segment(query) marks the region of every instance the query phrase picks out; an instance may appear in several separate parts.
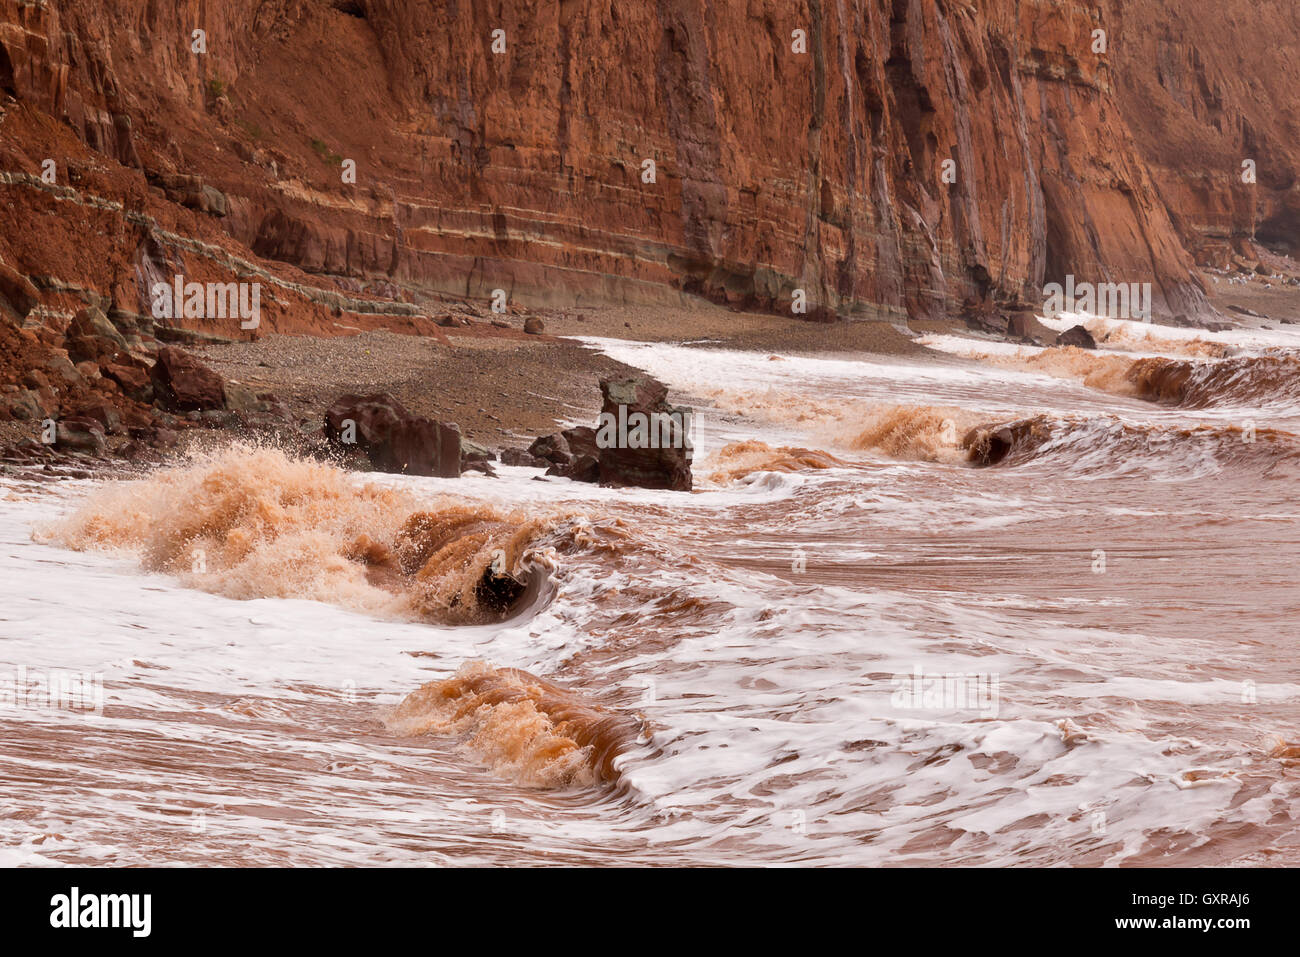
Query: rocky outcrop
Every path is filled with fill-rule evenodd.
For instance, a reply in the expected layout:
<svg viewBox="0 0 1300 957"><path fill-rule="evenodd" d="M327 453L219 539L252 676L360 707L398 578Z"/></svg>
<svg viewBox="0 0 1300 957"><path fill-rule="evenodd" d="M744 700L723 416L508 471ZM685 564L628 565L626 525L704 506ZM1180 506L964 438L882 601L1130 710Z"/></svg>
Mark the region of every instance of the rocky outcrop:
<svg viewBox="0 0 1300 957"><path fill-rule="evenodd" d="M537 457L525 450L513 448L502 449L499 460L505 465L547 469L551 464L548 460Z"/></svg>
<svg viewBox="0 0 1300 957"><path fill-rule="evenodd" d="M567 440L562 433L556 433L552 435L538 437L530 445L525 454L536 460L547 462L554 464L567 464L573 459L569 448Z"/></svg>
<svg viewBox="0 0 1300 957"><path fill-rule="evenodd" d="M458 477L462 471L461 436L458 428L411 414L395 397L386 392L367 395L347 394L335 400L325 414L324 430L327 440L345 452L358 451L366 453L372 466L380 471L428 476Z"/></svg>
<svg viewBox="0 0 1300 957"><path fill-rule="evenodd" d="M569 478L575 481L594 483L600 481L599 452L596 441L596 430L589 427L574 427L540 441L549 442L556 450L563 448L563 453L552 452L548 457L553 463L545 474Z"/></svg>
<svg viewBox="0 0 1300 957"><path fill-rule="evenodd" d="M474 442L461 438L460 443L460 464L461 472L470 471L477 471L494 478L496 474L490 463L497 457L488 449Z"/></svg>
<svg viewBox="0 0 1300 957"><path fill-rule="evenodd" d="M503 464L545 467L548 475L611 486L628 486L689 491L692 487L691 461L692 457L691 410L669 404L666 385L645 375L627 378L601 380L602 410L596 427L575 427L535 439L526 451L507 449L500 454Z"/></svg>
<svg viewBox="0 0 1300 957"><path fill-rule="evenodd" d="M631 486L688 491L692 488L691 410L667 403L667 387L657 380L643 376L623 379L602 379L600 383L603 401L599 427L596 431L600 481L602 485Z"/></svg>
<svg viewBox="0 0 1300 957"><path fill-rule="evenodd" d="M527 465L546 468L546 474L584 482L598 482L600 478L595 429L588 427L573 427L554 434L536 438L525 453L510 449L509 457L503 452L502 461L508 464Z"/></svg>

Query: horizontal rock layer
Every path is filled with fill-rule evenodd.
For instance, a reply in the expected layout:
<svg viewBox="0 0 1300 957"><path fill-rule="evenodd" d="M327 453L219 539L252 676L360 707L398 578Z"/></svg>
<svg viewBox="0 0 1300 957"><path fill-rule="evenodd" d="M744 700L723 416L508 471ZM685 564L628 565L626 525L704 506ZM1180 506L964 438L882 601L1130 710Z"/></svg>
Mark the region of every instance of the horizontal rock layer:
<svg viewBox="0 0 1300 957"><path fill-rule="evenodd" d="M786 309L803 289L811 316L934 317L967 304L1037 306L1049 281L1153 282L1156 316L1211 312L1193 260L1215 261L1252 236L1286 246L1300 237L1295 164L1297 11L1290 2L1063 0L663 0L641 4L527 0L496 9L462 0L113 0L0 0L0 90L15 97L0 128L0 164L14 177L0 186L5 202L39 208L46 222L56 200L31 184L49 157L65 175L83 174L118 208L95 209L97 253L89 264L51 242L9 235L0 255L26 272L93 284L125 312L133 293L119 287L134 256L136 279L148 271L146 214L164 230L211 244L218 233L232 262L293 267L284 278L399 301L440 293L485 297L498 287L531 306L620 302L681 303L694 294L746 308ZM74 134L35 136L42 115ZM1259 184L1240 182L1242 159L1257 161ZM271 328L290 332L294 322L271 311ZM203 29L206 52L193 53L194 29ZM504 30L505 53L492 52L495 29ZM342 181L348 159L356 163L356 184ZM807 52L791 49L802 30Z"/></svg>

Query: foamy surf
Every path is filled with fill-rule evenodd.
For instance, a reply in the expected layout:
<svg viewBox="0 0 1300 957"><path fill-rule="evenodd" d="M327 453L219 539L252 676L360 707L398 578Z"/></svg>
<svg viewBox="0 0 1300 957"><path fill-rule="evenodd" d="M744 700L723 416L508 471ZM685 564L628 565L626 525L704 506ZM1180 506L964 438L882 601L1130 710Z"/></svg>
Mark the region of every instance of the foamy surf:
<svg viewBox="0 0 1300 957"><path fill-rule="evenodd" d="M1255 447L1236 452L1244 425L1047 376L951 363L915 377L908 363L751 356L646 344L634 351L670 379L707 374L769 404L768 411L714 408L716 449L696 461L696 494L595 488L514 468L458 480L316 474L313 463L236 464L130 486L29 493L0 503L0 604L16 610L0 650L7 666L67 667L105 675L103 715L52 714L12 724L0 769L0 797L28 815L11 821L16 853L60 862L393 863L561 863L1092 864L1214 863L1265 850L1286 857L1295 762L1260 734L1292 742L1300 681L1289 642L1289 569L1300 557L1300 512L1258 475L1291 432L1261 423ZM543 564L551 592L520 613L459 616L481 562L496 550ZM970 428L1038 420L1046 431L992 469L949 460ZM53 500L67 503L77 551L29 537ZM420 572L440 553L454 574L431 615L416 602ZM229 593L189 579L196 534L211 550L207 567L243 583ZM322 562L323 573L286 568L283 586L242 578L248 568L277 568L272 558ZM781 421L779 400L791 396L826 406L830 417ZM359 589L362 601L340 600L312 574ZM98 614L73 616L61 596L85 594ZM169 514L195 494L207 523ZM753 364L768 372L765 386L749 390ZM70 767L93 784L64 790Z"/></svg>
<svg viewBox="0 0 1300 957"><path fill-rule="evenodd" d="M1300 464L1300 439L1286 431L1237 426L1203 425L1187 427L1133 423L1116 416L1090 418L1039 416L1007 423L982 425L969 431L962 441L968 461L981 466L998 465L1050 464L1068 474L1113 477L1128 474L1146 474L1159 479L1180 481L1230 470L1239 475L1294 477Z"/></svg>
<svg viewBox="0 0 1300 957"><path fill-rule="evenodd" d="M174 574L186 585L235 599L292 598L329 602L373 614L418 617L448 623L479 621L511 612L529 590L529 582L546 574L541 550L562 540L559 516L534 516L461 503L443 495L426 502L411 492L376 486L325 463L293 457L277 449L239 446L155 473L139 481L112 484L96 491L69 516L39 529L37 539L76 549L124 550L136 556L145 570Z"/></svg>

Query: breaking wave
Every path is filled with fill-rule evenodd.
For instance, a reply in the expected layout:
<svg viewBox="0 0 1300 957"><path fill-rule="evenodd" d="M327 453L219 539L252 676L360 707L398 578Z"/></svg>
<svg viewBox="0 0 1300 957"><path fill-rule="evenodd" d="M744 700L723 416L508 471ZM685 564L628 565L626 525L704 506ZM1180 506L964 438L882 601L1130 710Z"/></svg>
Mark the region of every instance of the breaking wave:
<svg viewBox="0 0 1300 957"><path fill-rule="evenodd" d="M518 669L494 667L484 662L468 662L451 678L426 684L407 696L386 720L390 731L403 735L441 734L462 736L468 749L501 775L526 786L548 788L590 785L617 779L616 758L628 750L645 730L641 717L606 709L575 692Z"/></svg>
<svg viewBox="0 0 1300 957"><path fill-rule="evenodd" d="M176 575L185 585L235 599L294 598L320 601L380 615L410 617L448 624L497 620L529 607L546 595L553 546L573 543L573 531L559 515L536 516L462 503L443 495L427 501L407 491L367 484L334 467L269 448L238 446L156 473L140 481L113 484L96 490L72 515L38 531L36 538L79 550L100 549L124 550L137 556L144 569Z"/></svg>
<svg viewBox="0 0 1300 957"><path fill-rule="evenodd" d="M1295 436L1285 431L1227 426L1163 427L1130 423L1115 417L1057 417L1042 415L1005 423L989 424L970 430L962 441L969 462L981 466L1001 465L1014 466L1047 459L1062 462L1071 473L1117 475L1141 472L1172 478L1193 478L1231 468L1268 476L1285 467L1300 464L1300 445Z"/></svg>
<svg viewBox="0 0 1300 957"><path fill-rule="evenodd" d="M1129 356L1091 351L1071 346L1047 348L1031 353L1021 350L1012 355L978 353L971 357L993 364L1025 371L1036 372L1057 378L1078 380L1087 387L1119 395L1138 395L1138 388L1128 380L1128 374L1135 360Z"/></svg>
<svg viewBox="0 0 1300 957"><path fill-rule="evenodd" d="M779 472L783 473L844 467L847 463L824 451L790 447L773 447L761 441L751 440L731 443L714 453L710 460L710 480L720 485L746 478L757 472Z"/></svg>
<svg viewBox="0 0 1300 957"><path fill-rule="evenodd" d="M1137 394L1151 401L1191 408L1201 408L1228 403L1282 402L1300 400L1300 357L1285 353L1247 357L1234 357L1211 362L1197 362L1160 358L1136 359L1127 375Z"/></svg>
<svg viewBox="0 0 1300 957"><path fill-rule="evenodd" d="M1140 328L1132 323L1115 323L1103 318L1088 321L1084 324L1097 343L1112 349L1133 352L1147 352L1196 358L1223 358L1233 355L1236 351L1235 346L1198 337L1186 338L1159 335L1152 328L1144 326Z"/></svg>
<svg viewBox="0 0 1300 957"><path fill-rule="evenodd" d="M960 441L962 433L978 421L978 416L965 409L936 406L900 406L865 408L854 418L851 428L842 432L841 438L850 448L881 453L892 458L936 462L958 463L964 458L964 451Z"/></svg>
<svg viewBox="0 0 1300 957"><path fill-rule="evenodd" d="M978 353L971 357L994 364L1079 381L1085 386L1118 395L1187 408L1204 408L1219 404L1300 402L1300 357L1288 352L1215 358L1217 344L1203 342L1205 358L1132 357L1120 354L1097 352L1071 347L1050 347L1031 354L1021 351L1013 355Z"/></svg>

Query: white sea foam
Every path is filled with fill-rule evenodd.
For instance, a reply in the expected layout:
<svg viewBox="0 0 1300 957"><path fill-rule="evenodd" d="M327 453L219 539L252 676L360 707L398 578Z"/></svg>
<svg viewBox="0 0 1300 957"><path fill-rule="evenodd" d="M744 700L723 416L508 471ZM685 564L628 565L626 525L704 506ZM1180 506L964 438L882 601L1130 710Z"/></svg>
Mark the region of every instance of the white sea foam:
<svg viewBox="0 0 1300 957"><path fill-rule="evenodd" d="M1171 820L1200 847L1222 832L1258 827L1262 846L1293 794L1258 739L1266 731L1288 736L1300 679L1271 609L1281 586L1252 563L1250 540L1266 535L1279 562L1296 553L1296 516L1263 500L1236 502L1198 472L1167 494L1140 473L1101 484L1061 471L976 470L949 463L876 461L795 473L762 471L687 494L534 480L535 470L499 466L500 478L357 477L355 481L497 505L575 510L604 525L620 523L635 546L614 556L580 549L558 557L557 596L532 618L457 628L381 618L329 604L293 599L230 600L142 570L133 555L71 551L31 541L31 528L86 496L90 482L0 501L0 666L102 674L104 714L0 712L0 805L8 821L0 859L20 863L484 864L503 863L1148 863L1161 858ZM527 789L484 768L453 739L392 737L380 719L407 692L476 658L552 676L617 709L644 713L654 732L619 760L618 786L559 795ZM986 411L1077 407L1074 385L1000 368L753 355L688 346L599 342L600 349L660 376L676 390L702 392L722 380L729 388L871 404L900 393ZM996 707L983 710L951 697L900 707L899 686L916 675L996 678ZM810 429L730 412L712 424L712 441L813 445ZM1140 407L1104 396L1089 401L1141 422ZM1095 575L1095 550L1105 550L1109 571ZM1237 534L1208 538L1233 521Z"/></svg>

